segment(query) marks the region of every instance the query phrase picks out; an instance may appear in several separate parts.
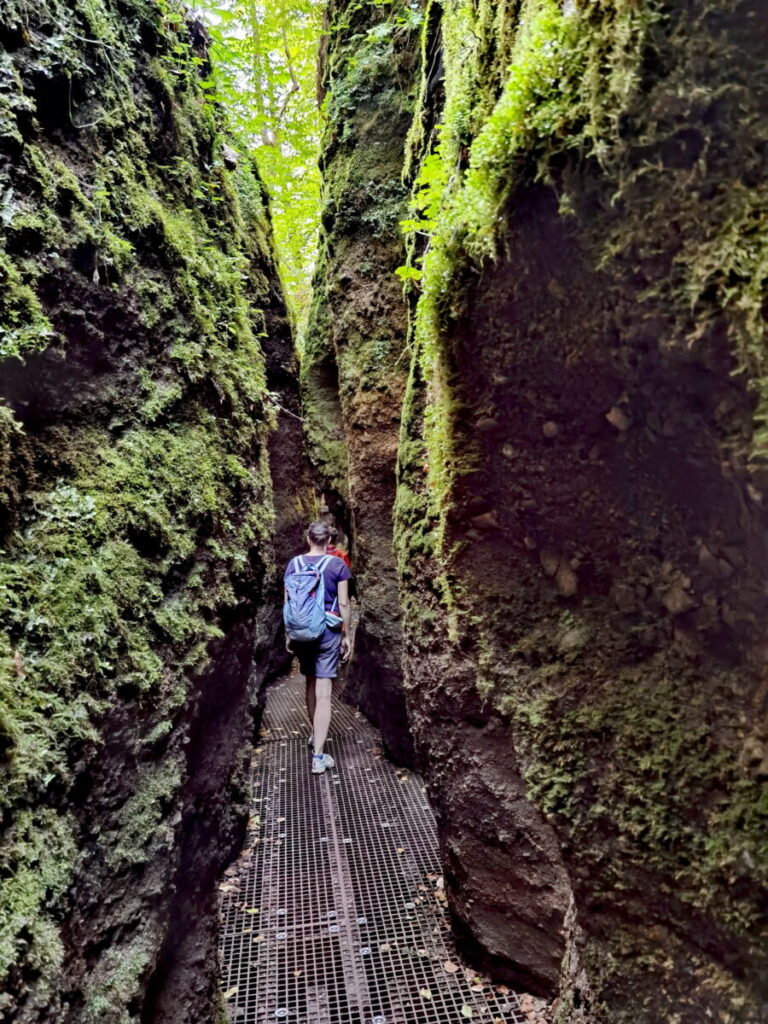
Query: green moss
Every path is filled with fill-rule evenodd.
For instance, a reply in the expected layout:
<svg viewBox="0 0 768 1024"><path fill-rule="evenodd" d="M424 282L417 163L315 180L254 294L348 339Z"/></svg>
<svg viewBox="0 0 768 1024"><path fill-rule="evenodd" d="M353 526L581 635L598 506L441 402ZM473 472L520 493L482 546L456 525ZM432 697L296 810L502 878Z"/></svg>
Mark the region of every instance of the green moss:
<svg viewBox="0 0 768 1024"><path fill-rule="evenodd" d="M23 811L13 825L0 853L0 864L5 882L0 890L0 970L5 971L10 964L15 964L32 936L37 940L28 959L31 968L50 979L54 976L63 955L63 945L56 926L49 918L40 915L40 907L57 903L69 880L70 867L76 852L72 821L50 810Z"/></svg>
<svg viewBox="0 0 768 1024"><path fill-rule="evenodd" d="M8 501L0 569L0 801L14 834L0 846L3 879L0 978L32 979L55 993L59 923L67 912L77 826L63 806L84 760L97 757L116 707L144 722L154 737L172 733L228 622L250 610L271 577L272 498L267 459L266 371L261 339L275 284L269 221L256 168L246 159L231 173L221 163L219 114L204 100L182 5L132 0L120 17L102 0L51 1L39 9L22 2L6 5L0 20L23 41L3 62L0 135L17 148L17 158L0 170L0 359L26 362L46 415L24 428L26 406L12 389L0 406L0 485ZM175 837L166 817L182 783L183 759L171 759L163 770L142 769L135 791L102 841L114 869L169 855ZM99 1020L102 1006L127 1006L154 952L147 946L132 964L101 965L89 1012ZM73 375L70 390L52 385L59 362ZM124 741L139 748L147 741L139 726ZM70 107L56 108L54 96L71 92Z"/></svg>
<svg viewBox="0 0 768 1024"><path fill-rule="evenodd" d="M737 2L708 3L696 12L657 3L558 4L548 0L427 6L422 52L433 56L442 43L445 101L435 124L433 85L424 75L404 173L414 189L406 231L413 276L406 289L413 307L411 376L403 414L395 527L406 626L414 662L453 640L457 658L471 655L478 667L476 686L485 706L511 719L531 799L550 816L591 899L622 912L626 892L660 892L682 921L692 913L758 959L765 874L766 787L738 762L753 681L748 669L683 656L668 632L639 667L609 654L620 633L629 641L649 623L606 620L605 603L578 595L567 614L520 549L527 524L540 517L541 532L566 533L543 495L502 510L514 524L471 544L467 504L478 488L500 495L476 469L488 465L490 443L471 429L483 408L467 409L469 344L490 350L496 340L472 335L479 301L486 301L511 232L524 230L535 196L553 197L564 223L563 237L575 239L596 282L619 302L636 296L631 315L672 362L696 362L709 373L741 372L757 395L755 434L718 435L724 451L760 460L765 443L765 322L758 294L765 284L768 213L762 153L768 136L759 56L749 41L751 12ZM611 996L611 1015L626 997L617 990L656 976L673 985L675 969L649 961L635 978L610 936L587 945L594 976ZM503 283L509 302L498 316L528 315L534 301L525 282L517 292L517 263ZM471 550L482 564L486 547L509 556L514 588L473 568ZM722 1005L743 1005L738 981L718 979L715 967L696 963L707 993L724 992ZM532 331L530 344L546 359L562 360L557 340ZM616 320L616 335L627 348L636 342L631 327ZM534 237L531 268L550 257ZM513 395L519 382L504 370Z"/></svg>
<svg viewBox="0 0 768 1024"><path fill-rule="evenodd" d="M130 1009L135 992L140 990L151 972L157 944L161 938L155 926L129 940L118 950L107 950L100 973L89 979L84 992L84 1009L82 1015L83 1024L130 1024L134 1017Z"/></svg>

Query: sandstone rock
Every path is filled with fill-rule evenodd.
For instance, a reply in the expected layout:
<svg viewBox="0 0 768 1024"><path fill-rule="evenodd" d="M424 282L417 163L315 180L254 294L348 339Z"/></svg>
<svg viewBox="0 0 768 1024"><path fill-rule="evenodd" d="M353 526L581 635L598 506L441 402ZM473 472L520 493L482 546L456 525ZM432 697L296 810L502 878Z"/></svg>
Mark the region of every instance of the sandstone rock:
<svg viewBox="0 0 768 1024"><path fill-rule="evenodd" d="M555 575L560 564L560 555L548 546L540 551L539 556L540 562L546 575L551 577Z"/></svg>
<svg viewBox="0 0 768 1024"><path fill-rule="evenodd" d="M674 615L679 615L695 607L696 603L688 593L684 589L682 582L678 581L663 595L662 602L668 611Z"/></svg>
<svg viewBox="0 0 768 1024"><path fill-rule="evenodd" d="M486 530L498 528L499 525L497 512L494 509L471 517L472 524L479 529Z"/></svg>
<svg viewBox="0 0 768 1024"><path fill-rule="evenodd" d="M561 562L554 577L558 592L563 596L568 597L575 595L578 589L578 576L567 563Z"/></svg>
<svg viewBox="0 0 768 1024"><path fill-rule="evenodd" d="M614 405L606 414L606 418L609 423L621 432L627 431L632 426L632 421L628 414L620 407Z"/></svg>

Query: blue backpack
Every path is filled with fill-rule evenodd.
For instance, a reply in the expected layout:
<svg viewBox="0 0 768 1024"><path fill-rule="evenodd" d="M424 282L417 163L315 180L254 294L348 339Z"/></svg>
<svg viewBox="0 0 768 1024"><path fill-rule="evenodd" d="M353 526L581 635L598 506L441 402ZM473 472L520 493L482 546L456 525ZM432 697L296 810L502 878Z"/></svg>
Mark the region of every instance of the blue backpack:
<svg viewBox="0 0 768 1024"><path fill-rule="evenodd" d="M283 611L286 634L291 639L299 641L309 641L319 638L326 628L324 569L330 560L330 556L325 556L315 565L306 563L299 555L293 561L293 570L285 580L286 598Z"/></svg>

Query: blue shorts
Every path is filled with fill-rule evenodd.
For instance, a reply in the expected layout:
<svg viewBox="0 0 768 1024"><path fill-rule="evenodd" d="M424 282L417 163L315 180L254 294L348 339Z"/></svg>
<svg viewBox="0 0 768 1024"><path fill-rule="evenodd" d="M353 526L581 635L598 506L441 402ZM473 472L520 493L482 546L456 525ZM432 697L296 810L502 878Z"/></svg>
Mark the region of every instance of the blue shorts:
<svg viewBox="0 0 768 1024"><path fill-rule="evenodd" d="M299 661L301 673L307 676L313 676L321 678L336 678L340 659L342 632L326 627L325 631L318 639L310 641L292 641L291 646Z"/></svg>

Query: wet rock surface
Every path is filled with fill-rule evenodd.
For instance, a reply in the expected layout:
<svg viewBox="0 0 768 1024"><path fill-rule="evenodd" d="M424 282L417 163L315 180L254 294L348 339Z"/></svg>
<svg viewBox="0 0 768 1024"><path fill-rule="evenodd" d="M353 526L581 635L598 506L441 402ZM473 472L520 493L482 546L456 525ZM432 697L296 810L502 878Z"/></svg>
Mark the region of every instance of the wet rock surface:
<svg viewBox="0 0 768 1024"><path fill-rule="evenodd" d="M763 771L765 577L766 559L762 456L765 365L751 338L763 336L764 320L755 298L761 273L748 226L760 219L766 128L754 5L723 2L697 18L681 7L660 23L647 4L630 13L621 6L508 5L500 2L472 11L427 5L420 90L402 171L415 188L407 297L411 367L399 432L395 530L406 645L404 684L411 726L438 818L448 894L458 933L480 963L514 982L555 997L557 1021L761 1020L765 1019L765 869Z"/></svg>
<svg viewBox="0 0 768 1024"><path fill-rule="evenodd" d="M208 59L180 12L142 3L8 3L0 11L0 486L3 498L0 580L0 1018L10 1022L213 1021L218 1008L214 880L237 849L244 829L248 754L262 683L281 663L273 654L279 600L274 558L294 543L301 512L302 439L298 420L282 423L279 443L269 440L274 405L298 413L295 355L272 251L270 222L259 177L248 158L230 159L217 111L206 101L193 58Z"/></svg>
<svg viewBox="0 0 768 1024"><path fill-rule="evenodd" d="M398 224L407 215L407 190L399 179L413 107L413 89L418 61L418 38L415 30L394 24L392 12L331 2L326 17L332 30L320 74L329 113L320 160L324 178L324 204L319 256L303 366L305 411L311 453L332 504L349 531L360 616L355 636L355 650L346 676L348 697L381 729L387 752L401 763L413 763L413 752L402 689L402 635L392 534L398 426L408 368L406 348L407 314L401 299L401 283L392 271L406 259ZM343 438L343 454L338 458L339 438Z"/></svg>

